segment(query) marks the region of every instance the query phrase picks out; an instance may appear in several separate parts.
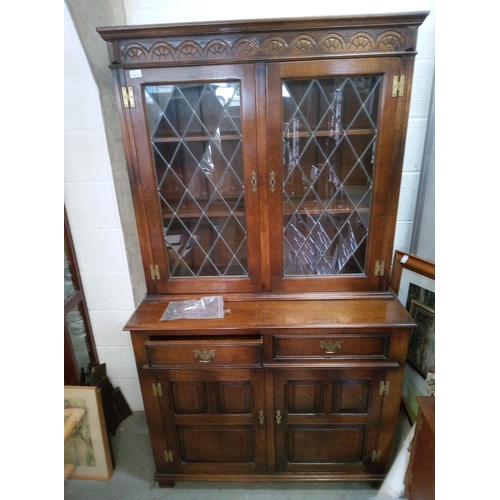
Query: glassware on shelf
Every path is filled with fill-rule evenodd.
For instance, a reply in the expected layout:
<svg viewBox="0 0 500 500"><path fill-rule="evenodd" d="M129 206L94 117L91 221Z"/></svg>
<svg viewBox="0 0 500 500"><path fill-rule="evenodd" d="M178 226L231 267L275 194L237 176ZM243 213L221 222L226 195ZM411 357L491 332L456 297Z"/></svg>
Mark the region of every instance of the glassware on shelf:
<svg viewBox="0 0 500 500"><path fill-rule="evenodd" d="M379 100L381 76L369 77L353 77L300 80L286 80L282 82L283 122L284 260L285 276L331 274L363 274L365 269L366 241L369 228L375 149L377 134L377 104Z"/></svg>

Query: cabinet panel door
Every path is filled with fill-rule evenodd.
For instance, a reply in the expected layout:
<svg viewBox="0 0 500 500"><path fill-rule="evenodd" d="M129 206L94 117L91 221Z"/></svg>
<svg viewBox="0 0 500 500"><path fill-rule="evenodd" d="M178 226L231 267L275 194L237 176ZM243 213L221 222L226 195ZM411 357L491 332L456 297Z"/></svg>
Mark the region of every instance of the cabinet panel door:
<svg viewBox="0 0 500 500"><path fill-rule="evenodd" d="M253 188L256 150L255 87L252 65L150 69L125 72L126 86L134 94L134 107L128 107L135 148L134 156L130 158L135 185L136 211L141 239L144 264L151 293L241 292L258 291L260 286L260 262L257 251L250 250L260 248L258 198Z"/></svg>
<svg viewBox="0 0 500 500"><path fill-rule="evenodd" d="M376 450L381 409L383 396L380 395L380 382L385 379L385 372L381 370L355 370L329 369L327 370L276 370L274 380L275 428L277 471L284 472L312 472L339 473L348 472L357 473L370 472L373 468L371 461L372 452Z"/></svg>
<svg viewBox="0 0 500 500"><path fill-rule="evenodd" d="M393 77L399 76L401 63L398 58L366 59L275 63L267 66L268 114L268 169L277 189L269 195L270 237L274 250L270 255L271 287L277 291L376 290L385 286L385 280L378 277L376 261L391 260L385 248L394 231L398 198L397 182L401 166L398 155L404 129L398 117L405 100L392 96Z"/></svg>
<svg viewBox="0 0 500 500"><path fill-rule="evenodd" d="M231 369L218 370L155 370L156 378L161 385L160 405L165 432L169 448L173 453L172 472L197 473L242 473L263 472L267 469L265 425L263 421L264 407L264 379L263 370Z"/></svg>

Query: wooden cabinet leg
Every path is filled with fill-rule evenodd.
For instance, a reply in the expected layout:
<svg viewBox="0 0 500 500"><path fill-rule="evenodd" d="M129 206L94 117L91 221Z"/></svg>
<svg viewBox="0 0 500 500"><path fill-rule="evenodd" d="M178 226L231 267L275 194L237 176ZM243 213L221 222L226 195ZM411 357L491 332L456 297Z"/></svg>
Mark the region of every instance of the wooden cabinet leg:
<svg viewBox="0 0 500 500"><path fill-rule="evenodd" d="M164 480L158 480L158 484L160 488L173 488L175 484L175 482L174 481Z"/></svg>

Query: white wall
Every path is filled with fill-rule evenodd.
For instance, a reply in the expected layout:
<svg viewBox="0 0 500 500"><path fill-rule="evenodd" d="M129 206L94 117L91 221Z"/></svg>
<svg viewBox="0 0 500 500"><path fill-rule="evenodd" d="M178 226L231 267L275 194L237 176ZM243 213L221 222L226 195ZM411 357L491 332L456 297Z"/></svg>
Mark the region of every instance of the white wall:
<svg viewBox="0 0 500 500"><path fill-rule="evenodd" d="M134 309L132 292L118 212L97 87L65 4L65 57L64 61L65 87L64 197L66 206L98 353L99 361L106 364L108 374L114 386L119 386L131 408L137 410L143 408L129 333L121 330Z"/></svg>
<svg viewBox="0 0 500 500"><path fill-rule="evenodd" d="M120 387L131 408L136 411L143 409L129 334L121 329L133 311L133 300L123 241L97 89L71 19L65 6L64 30L65 56L65 114L64 197L74 240L100 361L106 363L112 385ZM408 0L403 7L398 0L380 0L375 8L372 1L362 0L344 5L319 3L303 5L295 3L288 5L284 14L282 3L256 0L243 7L234 2L211 1L208 10L206 0L192 0L181 2L169 0L124 0L128 24L148 24L213 20L276 17L299 17L431 10L431 14L420 29L412 100L395 247L406 252L409 247L424 142L434 66L434 0Z"/></svg>

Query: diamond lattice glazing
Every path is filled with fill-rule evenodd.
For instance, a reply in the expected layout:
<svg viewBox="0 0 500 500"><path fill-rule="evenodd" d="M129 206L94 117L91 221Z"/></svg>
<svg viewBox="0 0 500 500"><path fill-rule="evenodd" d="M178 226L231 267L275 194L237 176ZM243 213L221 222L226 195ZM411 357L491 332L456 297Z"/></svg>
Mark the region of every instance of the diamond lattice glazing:
<svg viewBox="0 0 500 500"><path fill-rule="evenodd" d="M284 210L284 276L355 274L363 274L365 266L366 244L369 227L374 158L377 133L377 116L381 77L353 77L347 78L300 80L286 80L282 84L283 106L283 170Z"/></svg>
<svg viewBox="0 0 500 500"><path fill-rule="evenodd" d="M229 82L222 84L192 84L148 86L145 90L151 144L154 155L159 199L164 223L165 242L172 277L234 276L247 276L247 240L245 213L239 83Z"/></svg>

